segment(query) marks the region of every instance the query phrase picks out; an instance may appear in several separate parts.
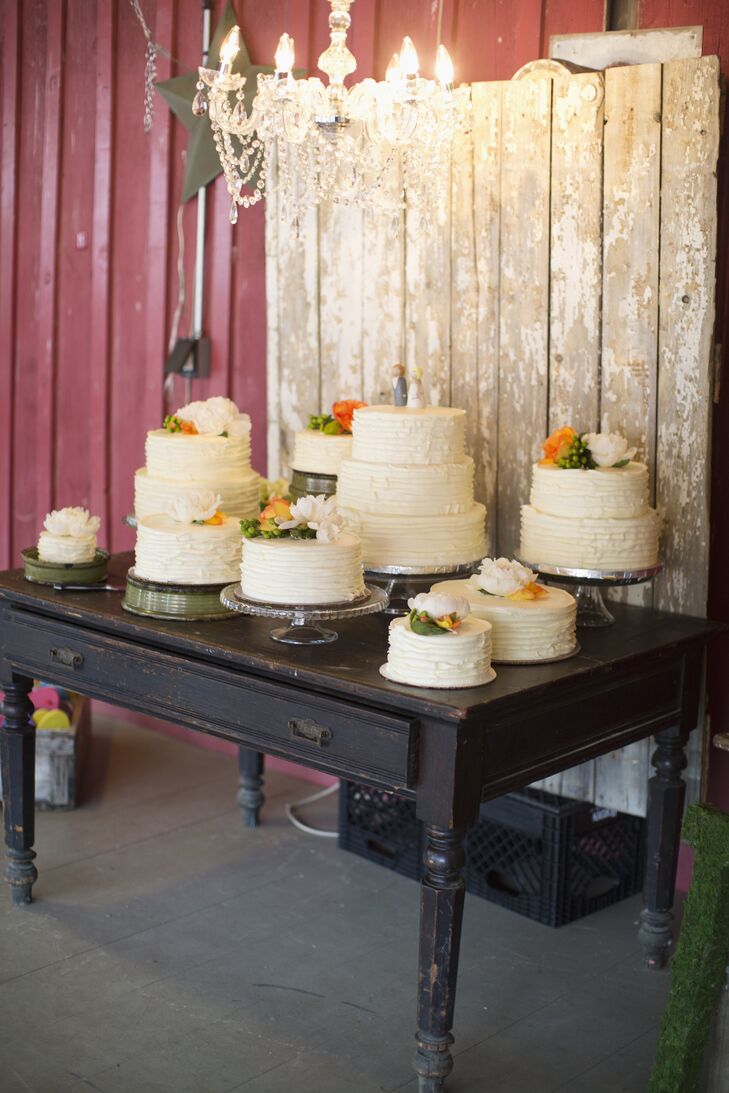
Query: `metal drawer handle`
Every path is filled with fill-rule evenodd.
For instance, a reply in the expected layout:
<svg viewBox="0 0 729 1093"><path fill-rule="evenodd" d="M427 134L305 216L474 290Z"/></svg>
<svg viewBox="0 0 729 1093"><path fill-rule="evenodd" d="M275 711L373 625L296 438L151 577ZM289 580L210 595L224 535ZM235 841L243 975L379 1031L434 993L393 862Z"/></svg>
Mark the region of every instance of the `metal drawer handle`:
<svg viewBox="0 0 729 1093"><path fill-rule="evenodd" d="M50 659L57 663L75 670L81 668L84 662L83 655L70 649L61 647L52 647L49 651Z"/></svg>
<svg viewBox="0 0 729 1093"><path fill-rule="evenodd" d="M302 719L294 718L289 720L288 725L291 735L314 743L320 747L327 745L332 739L332 731L328 728L308 719Z"/></svg>

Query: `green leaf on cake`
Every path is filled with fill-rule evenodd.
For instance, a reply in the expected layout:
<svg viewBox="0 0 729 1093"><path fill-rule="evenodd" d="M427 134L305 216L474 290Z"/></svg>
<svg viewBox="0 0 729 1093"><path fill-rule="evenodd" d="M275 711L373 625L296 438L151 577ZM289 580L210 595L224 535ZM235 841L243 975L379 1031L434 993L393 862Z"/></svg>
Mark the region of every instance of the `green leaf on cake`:
<svg viewBox="0 0 729 1093"><path fill-rule="evenodd" d="M449 633L449 631L440 627L426 615L422 614L418 615L417 611L411 610L409 617L410 628L413 632L424 636L440 636Z"/></svg>

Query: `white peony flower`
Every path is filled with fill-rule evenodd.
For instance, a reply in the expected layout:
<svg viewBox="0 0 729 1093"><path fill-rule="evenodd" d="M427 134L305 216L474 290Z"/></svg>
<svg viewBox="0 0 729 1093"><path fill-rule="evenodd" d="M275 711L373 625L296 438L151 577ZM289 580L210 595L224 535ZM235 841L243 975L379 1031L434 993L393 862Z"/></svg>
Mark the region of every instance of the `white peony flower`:
<svg viewBox="0 0 729 1093"><path fill-rule="evenodd" d="M330 543L338 540L344 525L343 519L339 513L320 521L317 528L316 539L321 542Z"/></svg>
<svg viewBox="0 0 729 1093"><path fill-rule="evenodd" d="M248 435L250 431L250 417L246 414L240 414L230 419L225 430L229 438L238 438Z"/></svg>
<svg viewBox="0 0 729 1093"><path fill-rule="evenodd" d="M205 521L215 515L222 501L221 497L211 491L205 491L175 498L171 503L169 513L175 521L186 524Z"/></svg>
<svg viewBox="0 0 729 1093"><path fill-rule="evenodd" d="M45 529L52 534L57 535L76 537L82 537L97 533L100 526L100 517L90 515L87 509L79 507L67 507L59 510L54 510L45 516L44 523Z"/></svg>
<svg viewBox="0 0 729 1093"><path fill-rule="evenodd" d="M294 502L291 506L291 519L279 524L282 529L289 529L305 525L317 531L320 524L330 522L332 518L339 518L336 509L336 498L323 495L307 495Z"/></svg>
<svg viewBox="0 0 729 1093"><path fill-rule="evenodd" d="M469 583L474 587L496 596L505 597L532 583L535 579L535 574L527 567L515 560L510 561L504 557L496 559L487 558L482 561L479 573L471 577Z"/></svg>
<svg viewBox="0 0 729 1093"><path fill-rule="evenodd" d="M438 619L447 616L455 616L457 621L466 618L470 612L470 605L466 598L443 593L421 593L407 601L409 608L419 613L425 613L433 619Z"/></svg>
<svg viewBox="0 0 729 1093"><path fill-rule="evenodd" d="M589 449L595 464L599 467L613 467L617 464L630 461L637 452L635 447L629 449L627 440L621 435L617 433L588 433L583 435L582 441Z"/></svg>
<svg viewBox="0 0 729 1093"><path fill-rule="evenodd" d="M194 401L179 409L175 415L185 421L191 421L200 435L218 436L225 432L229 435L241 435L250 424L248 416L240 414L237 405L231 400L221 396L216 396L204 401ZM231 429L237 430L231 434Z"/></svg>

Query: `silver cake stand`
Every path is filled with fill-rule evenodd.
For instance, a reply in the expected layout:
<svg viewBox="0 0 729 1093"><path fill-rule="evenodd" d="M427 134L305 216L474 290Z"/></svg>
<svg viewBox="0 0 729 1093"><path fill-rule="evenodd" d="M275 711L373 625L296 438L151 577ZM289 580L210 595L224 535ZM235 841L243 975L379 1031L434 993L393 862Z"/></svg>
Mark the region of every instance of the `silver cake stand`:
<svg viewBox="0 0 729 1093"><path fill-rule="evenodd" d="M243 596L240 584L231 584L224 588L220 595L221 603L230 610L249 615L275 619L290 620L288 625L274 628L270 635L274 641L295 645L314 645L325 644L335 641L338 636L337 631L316 625L318 622L359 617L380 612L387 606L387 594L383 589L366 585L366 594L357 600L323 605L296 605L267 603Z"/></svg>
<svg viewBox="0 0 729 1093"><path fill-rule="evenodd" d="M604 602L602 591L607 588L640 584L654 579L663 569L663 563L641 569L609 571L560 566L544 563L535 563L523 560L523 564L542 575L549 583L574 585L573 594L577 602L577 625L583 627L602 627L610 625L615 621Z"/></svg>
<svg viewBox="0 0 729 1093"><path fill-rule="evenodd" d="M411 566L388 566L375 569L365 568L365 579L371 584L384 590L389 598L385 613L389 616L398 616L408 612L408 599L424 592L428 593L435 582L448 578L456 579L467 577L475 573L482 559L471 562L453 565L415 567Z"/></svg>

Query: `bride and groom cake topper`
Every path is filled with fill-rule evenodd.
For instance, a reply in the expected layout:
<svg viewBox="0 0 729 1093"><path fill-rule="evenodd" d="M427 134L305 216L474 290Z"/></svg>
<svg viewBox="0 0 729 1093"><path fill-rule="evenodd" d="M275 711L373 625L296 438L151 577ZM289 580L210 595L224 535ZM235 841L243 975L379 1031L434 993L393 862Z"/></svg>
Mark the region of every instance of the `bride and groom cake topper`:
<svg viewBox="0 0 729 1093"><path fill-rule="evenodd" d="M422 371L418 368L414 369L409 382L405 374L405 369L402 364L398 363L392 367L392 378L393 400L395 406L405 406L409 408L422 408L425 404L425 394L422 382Z"/></svg>

